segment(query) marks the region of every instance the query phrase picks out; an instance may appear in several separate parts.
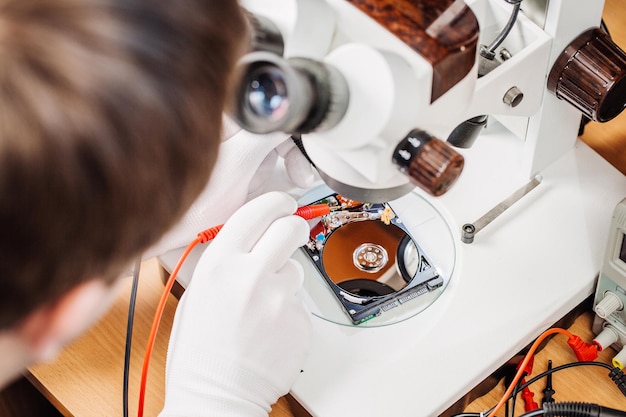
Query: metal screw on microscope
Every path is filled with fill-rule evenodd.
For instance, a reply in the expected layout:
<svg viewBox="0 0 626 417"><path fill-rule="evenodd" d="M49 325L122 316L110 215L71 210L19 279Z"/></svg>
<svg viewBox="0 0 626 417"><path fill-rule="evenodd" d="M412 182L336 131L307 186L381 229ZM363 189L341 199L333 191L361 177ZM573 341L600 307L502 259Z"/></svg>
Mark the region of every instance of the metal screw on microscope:
<svg viewBox="0 0 626 417"><path fill-rule="evenodd" d="M511 107L515 107L520 104L523 98L523 94L519 88L515 86L513 86L506 92L503 98L503 102L507 105Z"/></svg>
<svg viewBox="0 0 626 417"><path fill-rule="evenodd" d="M499 53L500 58L504 61L508 60L508 59L512 58L512 55L508 49L504 48L502 48Z"/></svg>

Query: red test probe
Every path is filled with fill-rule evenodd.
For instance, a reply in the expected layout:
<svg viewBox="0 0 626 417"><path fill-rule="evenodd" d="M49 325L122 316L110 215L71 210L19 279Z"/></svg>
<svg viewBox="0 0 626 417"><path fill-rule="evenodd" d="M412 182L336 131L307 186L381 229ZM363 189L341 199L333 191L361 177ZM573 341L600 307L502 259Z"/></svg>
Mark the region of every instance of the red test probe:
<svg viewBox="0 0 626 417"><path fill-rule="evenodd" d="M326 215L330 213L330 207L326 204L319 204L315 205L311 205L299 207L294 214L306 220L309 220ZM197 243L205 243L215 238L224 225L223 224L215 226L198 233L197 237L200 241Z"/></svg>

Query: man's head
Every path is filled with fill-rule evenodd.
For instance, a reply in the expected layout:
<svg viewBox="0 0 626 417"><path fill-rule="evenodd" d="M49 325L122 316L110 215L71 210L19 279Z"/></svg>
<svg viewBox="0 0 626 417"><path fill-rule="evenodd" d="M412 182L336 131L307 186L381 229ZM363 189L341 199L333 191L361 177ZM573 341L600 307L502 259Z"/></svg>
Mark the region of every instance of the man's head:
<svg viewBox="0 0 626 417"><path fill-rule="evenodd" d="M243 46L244 22L236 0L0 0L0 331L21 325L22 320L42 305L54 304L72 289L99 277L113 279L178 220L206 183L215 159L220 137L222 111L229 89L231 69Z"/></svg>

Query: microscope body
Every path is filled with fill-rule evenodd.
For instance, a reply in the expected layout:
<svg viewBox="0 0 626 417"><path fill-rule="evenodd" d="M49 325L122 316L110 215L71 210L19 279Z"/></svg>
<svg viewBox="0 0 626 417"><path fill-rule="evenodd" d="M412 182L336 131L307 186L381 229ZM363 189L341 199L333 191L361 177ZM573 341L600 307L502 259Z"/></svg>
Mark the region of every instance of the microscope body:
<svg viewBox="0 0 626 417"><path fill-rule="evenodd" d="M580 111L549 92L547 86L548 76L558 58L572 40L588 29L600 25L602 2L530 1L533 14L528 18L523 8L487 71L479 73L481 65L480 49L491 42L510 17L512 5L503 0L434 1L410 2L399 0L275 0L271 1L245 0L242 5L249 11L275 22L283 41L282 58L315 60L331 67L341 80L342 88L330 88L330 102L326 113L331 115L314 126L291 125L285 132L301 134L304 147L326 183L332 188L353 198L369 201L383 201L403 196L417 184L437 196L432 186L412 180L401 160L403 149L400 143L417 130L444 142L458 125L476 116L487 115L502 124L524 143L519 163L520 175L531 178L575 145L580 118ZM421 170L444 173L450 163L445 156ZM460 169L444 180L449 187L456 179ZM300 92L293 88L291 108L297 108L294 104Z"/></svg>

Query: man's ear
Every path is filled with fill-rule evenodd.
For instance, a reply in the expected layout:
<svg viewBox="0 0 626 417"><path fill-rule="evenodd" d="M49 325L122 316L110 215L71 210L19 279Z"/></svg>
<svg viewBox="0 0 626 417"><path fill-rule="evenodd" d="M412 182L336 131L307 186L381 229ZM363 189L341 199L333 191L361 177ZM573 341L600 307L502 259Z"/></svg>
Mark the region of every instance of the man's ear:
<svg viewBox="0 0 626 417"><path fill-rule="evenodd" d="M40 307L28 315L20 324L16 330L21 339L30 347L32 356L37 363L53 359L63 347L90 327L108 308L113 298L115 286L109 285L101 280L95 279L79 284L54 303Z"/></svg>

